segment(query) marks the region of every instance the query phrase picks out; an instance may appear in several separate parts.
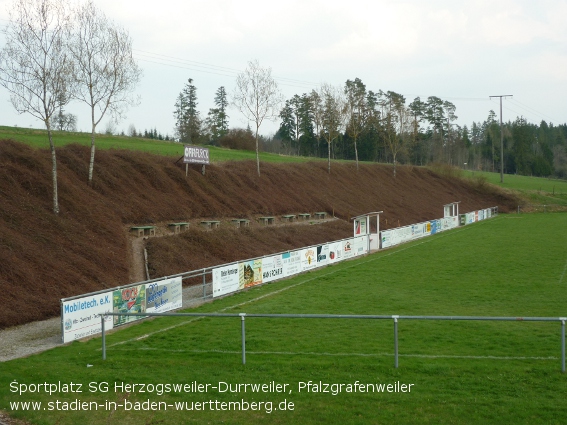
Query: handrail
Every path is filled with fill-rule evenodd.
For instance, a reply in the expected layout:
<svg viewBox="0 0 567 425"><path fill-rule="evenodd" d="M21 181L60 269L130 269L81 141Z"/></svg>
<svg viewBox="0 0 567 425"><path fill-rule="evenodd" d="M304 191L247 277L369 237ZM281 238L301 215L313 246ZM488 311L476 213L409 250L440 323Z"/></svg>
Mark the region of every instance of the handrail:
<svg viewBox="0 0 567 425"><path fill-rule="evenodd" d="M248 313L141 313L119 313L109 312L101 316L102 338L102 359L106 361L106 346L105 323L108 316L158 317L220 317L227 318L240 317L242 330L242 363L246 365L245 334L245 318L287 318L310 319L359 319L380 320L389 319L394 321L394 366L398 369L398 324L399 320L462 320L485 321L542 322L561 322L561 364L563 374L566 370L565 359L565 325L567 317L510 317L488 316L439 316L417 315L354 315L332 314L298 314Z"/></svg>

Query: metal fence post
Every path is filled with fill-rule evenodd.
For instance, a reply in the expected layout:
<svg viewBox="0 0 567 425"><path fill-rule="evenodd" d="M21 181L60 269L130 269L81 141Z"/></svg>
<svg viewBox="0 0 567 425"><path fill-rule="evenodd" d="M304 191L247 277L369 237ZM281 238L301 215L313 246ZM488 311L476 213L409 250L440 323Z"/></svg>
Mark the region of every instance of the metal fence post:
<svg viewBox="0 0 567 425"><path fill-rule="evenodd" d="M562 343L561 341L562 347L561 355L562 367L562 372L564 373L566 372L565 357L565 323L567 319L567 318L561 318L562 328L562 333L561 337Z"/></svg>
<svg viewBox="0 0 567 425"><path fill-rule="evenodd" d="M398 368L398 320L399 316L397 315L391 316L394 320L394 350L395 364L395 368Z"/></svg>
<svg viewBox="0 0 567 425"><path fill-rule="evenodd" d="M105 331L105 320L104 315L101 314L101 321L102 341L102 360L106 360L106 350Z"/></svg>
<svg viewBox="0 0 567 425"><path fill-rule="evenodd" d="M203 270L203 299L206 299L206 272L207 271Z"/></svg>
<svg viewBox="0 0 567 425"><path fill-rule="evenodd" d="M245 319L246 313L240 313L241 321L242 341L242 364L245 365L246 363L246 359L245 340Z"/></svg>

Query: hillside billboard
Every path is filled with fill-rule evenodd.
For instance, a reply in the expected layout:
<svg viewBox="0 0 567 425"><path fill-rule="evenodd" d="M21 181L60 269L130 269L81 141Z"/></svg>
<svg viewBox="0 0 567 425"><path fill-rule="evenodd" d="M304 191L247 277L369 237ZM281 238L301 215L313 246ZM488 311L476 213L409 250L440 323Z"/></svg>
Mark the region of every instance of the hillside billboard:
<svg viewBox="0 0 567 425"><path fill-rule="evenodd" d="M184 152L184 158L183 162L187 164L200 164L209 165L209 149L198 146L185 145Z"/></svg>

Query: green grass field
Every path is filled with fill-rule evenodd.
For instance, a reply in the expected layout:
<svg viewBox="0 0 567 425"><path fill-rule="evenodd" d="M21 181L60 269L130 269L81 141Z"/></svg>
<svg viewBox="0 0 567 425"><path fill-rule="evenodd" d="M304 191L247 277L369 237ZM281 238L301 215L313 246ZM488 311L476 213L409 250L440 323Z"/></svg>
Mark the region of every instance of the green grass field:
<svg viewBox="0 0 567 425"><path fill-rule="evenodd" d="M241 318L160 318L122 329L107 336L107 361L101 360L101 338L77 342L41 354L0 364L0 409L36 424L267 424L386 424L393 423L406 424L564 424L567 410L565 401L566 375L561 373L561 323L442 321L399 321L399 369L394 369L392 320L287 319L247 318L246 323L247 365L241 365ZM350 261L220 299L191 311L235 313L294 313L511 316L567 317L567 214L526 214L501 216ZM285 392L261 393L223 391L222 386L205 392L171 393L145 393L125 387L114 387L115 383L150 384L258 384L273 382L287 384ZM348 392L345 385L341 393L307 391L301 384L307 382L335 384L406 384L409 392ZM27 385L41 383L82 383L82 393L14 393L15 383ZM212 400L220 402L272 402L244 411L207 410L181 410L173 405L181 402L184 409ZM106 405L107 401L141 408L148 401L168 404L166 411L137 411ZM58 411L49 408L64 407L76 400L99 404L98 410ZM41 410L15 411L12 402L41 401Z"/></svg>
<svg viewBox="0 0 567 425"><path fill-rule="evenodd" d="M179 143L162 141L133 137L97 134L95 141L97 149L122 149L142 151L165 156L182 157L184 145ZM19 142L25 143L37 148L49 148L46 130L0 126L0 139L12 139ZM254 151L234 150L209 146L210 160L214 162L233 160L256 160L256 155ZM68 144L75 143L89 147L91 143L91 133L53 131L54 145L58 147ZM312 160L314 158L295 157L262 152L260 156L261 161L276 162L302 162Z"/></svg>
<svg viewBox="0 0 567 425"><path fill-rule="evenodd" d="M561 206L564 212L567 205L567 181L565 180L506 174L504 174L504 183L501 183L499 173L471 171L463 172L463 176L474 178L484 178L490 183L517 192L531 204L540 205L552 205Z"/></svg>

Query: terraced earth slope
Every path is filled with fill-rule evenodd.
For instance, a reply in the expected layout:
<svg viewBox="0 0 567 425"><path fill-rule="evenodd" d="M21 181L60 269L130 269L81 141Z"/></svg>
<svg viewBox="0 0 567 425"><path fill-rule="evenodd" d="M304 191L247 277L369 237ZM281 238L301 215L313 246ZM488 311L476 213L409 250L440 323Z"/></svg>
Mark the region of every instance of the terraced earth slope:
<svg viewBox="0 0 567 425"><path fill-rule="evenodd" d="M502 213L516 209L517 199L490 186L436 173L428 169L415 167L398 167L395 179L391 167L385 165L361 164L358 171L353 163L333 163L330 175L325 162L289 164L262 163L262 177L257 177L255 163L247 161L225 162L208 166L203 177L200 166L190 167L186 176L185 167L171 158L139 152L119 150L97 151L93 187L87 186L88 148L76 144L57 149L60 215L52 213L51 158L47 150L34 149L24 144L0 140L0 286L3 297L0 306L0 329L58 315L61 298L120 285L137 279L138 274L132 270L132 235L127 232L131 225L158 225L159 233L168 236L146 239L151 278L347 237L353 233L350 217L372 211L384 211L380 225L382 229L441 217L444 204L459 200L461 212L497 205ZM324 211L338 219L315 225L262 227L257 224L243 230L230 227L230 218L254 218L265 215L278 217L285 214L311 213ZM191 221L190 230L179 235L166 235L167 222ZM216 219L222 222L221 229L206 231L197 228L201 219Z"/></svg>

